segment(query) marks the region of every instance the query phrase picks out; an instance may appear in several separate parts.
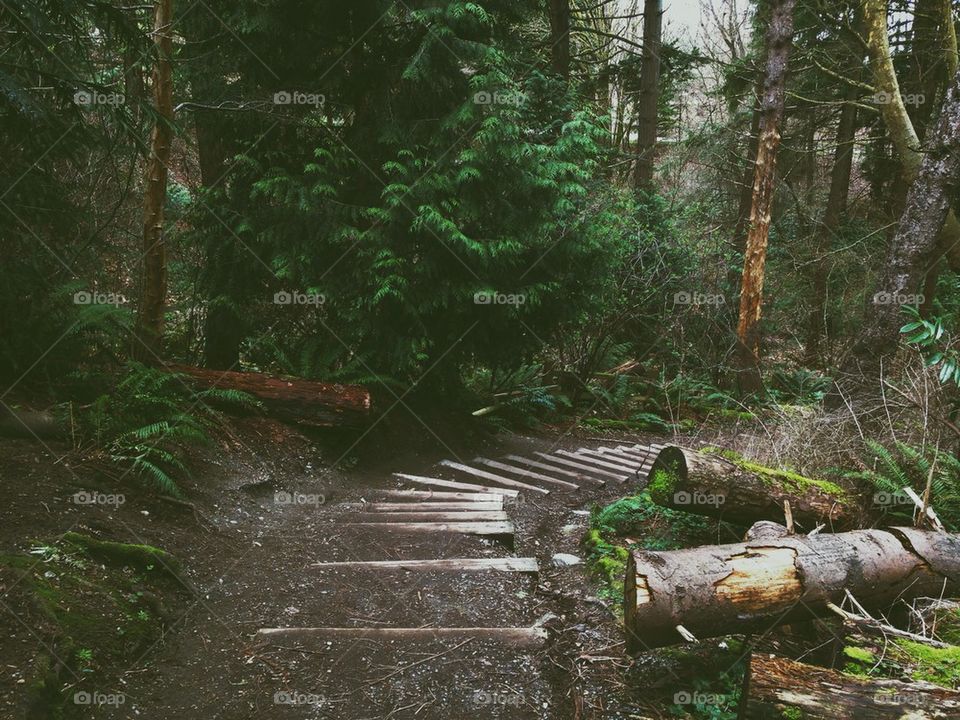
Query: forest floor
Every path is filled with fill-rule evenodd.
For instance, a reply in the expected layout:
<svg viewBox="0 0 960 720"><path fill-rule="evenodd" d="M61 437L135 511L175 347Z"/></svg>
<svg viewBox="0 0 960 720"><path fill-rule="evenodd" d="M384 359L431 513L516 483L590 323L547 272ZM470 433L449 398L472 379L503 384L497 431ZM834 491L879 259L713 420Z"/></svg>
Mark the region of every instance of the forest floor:
<svg viewBox="0 0 960 720"><path fill-rule="evenodd" d="M184 718L596 718L666 718L673 693L697 689L696 680L657 655L632 659L624 654L623 635L612 601L598 596L600 584L584 565L555 567L550 558L558 552L585 557L580 544L589 522L589 510L629 494L636 488L618 481L545 495L527 493L509 509L516 531L513 549L498 540L455 534L405 535L342 525L374 488L397 488L394 472L436 476L438 460L496 456L607 444L619 438L547 432L538 436L502 435L455 444L423 437L400 442L389 434L347 452L348 471L332 469L350 439L330 443L262 418L233 423L196 461L184 490L193 509L127 488L123 504L76 504L75 492L124 493L84 468L65 467L48 453L66 455L68 448L7 440L0 448L9 493L0 511L0 533L5 561L0 564L0 631L4 640L0 678L0 717L47 717L58 694L68 697L63 717ZM320 640L306 649L258 645L255 631L273 627L527 627L546 626L549 638L541 649L520 649L477 638L419 641L354 639ZM111 541L157 546L180 560L183 568L161 582L154 567L110 577L109 562L83 564L61 548L68 530ZM313 562L505 556L536 557L540 575L499 572L429 572L309 568ZM277 504L277 492L309 498L301 504ZM636 444L655 441L633 435L620 438Z"/></svg>

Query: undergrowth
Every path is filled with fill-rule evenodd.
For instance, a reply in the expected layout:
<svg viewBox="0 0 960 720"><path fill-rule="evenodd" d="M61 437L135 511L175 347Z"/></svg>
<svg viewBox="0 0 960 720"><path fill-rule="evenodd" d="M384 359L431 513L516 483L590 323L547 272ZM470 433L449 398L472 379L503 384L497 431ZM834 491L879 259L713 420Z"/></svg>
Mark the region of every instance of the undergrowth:
<svg viewBox="0 0 960 720"><path fill-rule="evenodd" d="M252 410L260 403L242 391L218 388L199 390L192 388L181 375L130 362L123 378L110 390L98 396L92 403L81 408L74 419L74 444L87 462L118 479L131 475L157 491L175 496L182 495L176 477L190 474L184 461L188 447L209 443L211 429L220 415L216 407L228 406Z"/></svg>

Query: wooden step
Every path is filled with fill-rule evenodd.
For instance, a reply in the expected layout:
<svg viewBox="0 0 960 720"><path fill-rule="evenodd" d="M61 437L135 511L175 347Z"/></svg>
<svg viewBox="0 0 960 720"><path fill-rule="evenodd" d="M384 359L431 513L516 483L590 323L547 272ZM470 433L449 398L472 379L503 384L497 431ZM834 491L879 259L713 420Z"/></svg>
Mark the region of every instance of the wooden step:
<svg viewBox="0 0 960 720"><path fill-rule="evenodd" d="M577 462L564 457L560 457L537 451L534 454L547 460L565 466L577 468L582 471L590 474L610 477L619 481L625 476L621 473L614 473L591 465L587 465L581 462Z"/></svg>
<svg viewBox="0 0 960 720"><path fill-rule="evenodd" d="M522 456L514 455L507 455L504 459L532 467L549 471L553 473L562 475L576 479L585 479L602 483L605 481L599 481L594 478L589 477L580 472L575 471L569 468L563 468L536 461Z"/></svg>
<svg viewBox="0 0 960 720"><path fill-rule="evenodd" d="M490 502L502 502L505 493L452 492L421 490L398 490L388 489L386 490L374 490L370 493L386 496L412 500L423 500L430 501L434 500L447 501Z"/></svg>
<svg viewBox="0 0 960 720"><path fill-rule="evenodd" d="M502 522L509 521L510 517L504 512L500 511L478 512L401 512L379 513L374 512L353 514L349 515L350 522L379 523L414 522Z"/></svg>
<svg viewBox="0 0 960 720"><path fill-rule="evenodd" d="M400 640L405 641L418 641L475 639L492 640L512 647L533 648L542 646L547 638L547 631L541 627L481 627L439 628L419 627L415 628L361 627L312 627L308 628L265 628L258 630L256 640L262 644L282 644L287 645L291 643L316 644L321 641L340 639L358 640L363 639L386 641Z"/></svg>
<svg viewBox="0 0 960 720"><path fill-rule="evenodd" d="M409 503L398 502L400 503L368 503L357 506L365 510L389 514L400 512L423 512L462 511L479 512L500 511L503 507L502 502L431 502Z"/></svg>
<svg viewBox="0 0 960 720"><path fill-rule="evenodd" d="M611 450L605 449L600 451L600 456L616 463L620 463L629 466L633 466L635 470L640 469L644 467L644 462L637 457L623 454Z"/></svg>
<svg viewBox="0 0 960 720"><path fill-rule="evenodd" d="M474 490L479 493L494 493L509 497L515 497L519 495L519 491L506 488L501 488L451 481L435 478L398 473L394 473L394 476L417 484L463 490L469 491Z"/></svg>
<svg viewBox="0 0 960 720"><path fill-rule="evenodd" d="M533 557L508 558L463 558L412 560L350 561L315 563L308 567L316 569L341 568L364 568L388 570L394 569L409 571L452 571L457 572L488 571L496 571L526 573L539 573L538 561Z"/></svg>
<svg viewBox="0 0 960 720"><path fill-rule="evenodd" d="M484 458L475 458L473 462L500 470L506 471L533 480L539 480L572 489L579 489L579 486L571 482L547 476L531 471L504 463Z"/></svg>
<svg viewBox="0 0 960 720"><path fill-rule="evenodd" d="M517 488L539 492L543 494L549 494L551 491L541 487L528 484L478 469L459 463L447 460L443 460L439 464L446 467L486 480L499 483L513 488Z"/></svg>
<svg viewBox="0 0 960 720"><path fill-rule="evenodd" d="M373 528L384 531L424 533L455 533L479 535L514 535L514 529L512 522L453 522L449 523L437 522L403 522L391 523L351 522L340 524L341 527Z"/></svg>
<svg viewBox="0 0 960 720"><path fill-rule="evenodd" d="M587 457L597 461L610 463L630 472L635 472L638 467L642 464L641 461L631 458L621 458L601 451L597 449L585 448L579 448L575 454L582 457Z"/></svg>
<svg viewBox="0 0 960 720"><path fill-rule="evenodd" d="M576 453L565 450L558 450L556 454L571 458L585 463L621 473L620 477L627 475L631 475L635 472L636 468L626 466L603 460L588 453L581 452L579 449Z"/></svg>
<svg viewBox="0 0 960 720"><path fill-rule="evenodd" d="M601 447L596 450L602 455L625 461L632 464L642 464L648 460L644 457L619 448Z"/></svg>

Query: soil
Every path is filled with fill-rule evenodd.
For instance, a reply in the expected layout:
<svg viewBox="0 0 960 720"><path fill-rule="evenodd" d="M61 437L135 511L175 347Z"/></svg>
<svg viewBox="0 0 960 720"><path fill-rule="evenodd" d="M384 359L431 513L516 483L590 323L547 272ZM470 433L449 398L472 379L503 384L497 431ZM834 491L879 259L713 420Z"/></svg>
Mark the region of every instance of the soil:
<svg viewBox="0 0 960 720"><path fill-rule="evenodd" d="M345 525L374 488L400 487L392 472L462 479L436 462L581 447L615 439L549 430L536 436L502 435L492 437L449 424L411 422L405 434L396 423L360 438L348 433L305 434L267 419L247 418L225 427L216 444L200 452L182 489L192 507L158 497L128 483L118 487L88 468L72 467L69 447L14 440L0 442L7 493L0 515L3 553L26 553L74 531L107 540L158 546L182 562L181 587L156 587L138 593L157 629L123 659L111 648L91 647L92 661L65 657L57 675L65 718L103 717L166 720L173 718L560 718L668 718L674 693L693 691L703 663L733 666L738 658L735 648L678 662L668 654L626 657L618 617L585 566L553 567L550 557L561 552L584 556L579 544L588 523L588 510L631 493L630 482L524 496L507 508L517 529L514 549L497 540L461 535L402 535ZM57 717L29 696L49 660L56 670L63 631L38 609L23 572L0 565L0 631L3 636L0 717ZM303 650L258 645L253 638L259 628L327 626L440 627L534 626L546 626L549 639L541 651L516 649L481 640L388 641L324 640ZM542 568L538 576L498 572L442 573L310 568L311 563L328 561L510 556L536 556ZM80 490L126 496L120 505L77 505L72 498ZM92 612L103 596L91 593L71 610ZM86 563L78 573L90 577L106 573L106 565ZM290 493L307 502L277 503L277 493ZM79 691L96 699L88 706L69 700ZM656 438L619 435L632 443L656 442ZM33 554L30 573L43 569L41 557Z"/></svg>

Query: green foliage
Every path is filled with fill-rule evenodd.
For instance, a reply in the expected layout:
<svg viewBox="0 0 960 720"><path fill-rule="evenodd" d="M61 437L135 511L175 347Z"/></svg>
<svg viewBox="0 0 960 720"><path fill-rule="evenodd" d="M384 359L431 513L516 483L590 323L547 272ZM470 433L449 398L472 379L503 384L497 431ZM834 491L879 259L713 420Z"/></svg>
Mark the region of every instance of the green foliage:
<svg viewBox="0 0 960 720"><path fill-rule="evenodd" d="M813 405L821 402L831 387L832 380L816 372L803 368L798 368L791 371L781 368L775 368L771 377L771 394L777 403L803 405Z"/></svg>
<svg viewBox="0 0 960 720"><path fill-rule="evenodd" d="M887 446L869 439L860 453L863 470L841 472L842 477L868 483L874 491L875 508L908 522L916 510L914 505L902 492L903 487L912 487L922 498L929 478L931 482L930 504L947 527L954 530L960 527L960 459L948 452L936 452L930 448L919 448L899 441Z"/></svg>
<svg viewBox="0 0 960 720"><path fill-rule="evenodd" d="M936 317L929 319L921 317L918 310L911 306L904 306L903 310L913 321L901 327L900 332L905 336L905 341L919 350L923 354L927 367L939 367L939 381L944 384L950 383L960 386L960 355L953 347L951 339L945 332L943 319Z"/></svg>
<svg viewBox="0 0 960 720"><path fill-rule="evenodd" d="M82 452L92 457L106 459L120 471L120 477L131 474L143 480L159 492L179 496L180 492L175 479L176 475L189 473L183 459L188 446L208 443L212 420L219 416L213 405L228 404L239 408L252 409L259 407L259 403L245 393L217 388L200 391L191 388L182 376L136 363L130 363L123 378L108 392L100 396L77 416L79 428L77 440Z"/></svg>

